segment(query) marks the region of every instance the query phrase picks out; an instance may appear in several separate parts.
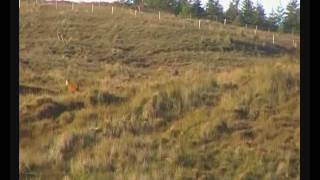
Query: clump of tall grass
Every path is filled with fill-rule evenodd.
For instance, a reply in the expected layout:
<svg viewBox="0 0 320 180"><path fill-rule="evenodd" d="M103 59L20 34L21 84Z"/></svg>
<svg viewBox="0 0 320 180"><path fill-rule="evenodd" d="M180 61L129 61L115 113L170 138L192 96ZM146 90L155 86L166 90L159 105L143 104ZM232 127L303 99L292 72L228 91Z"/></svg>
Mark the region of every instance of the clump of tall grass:
<svg viewBox="0 0 320 180"><path fill-rule="evenodd" d="M200 139L201 139L206 142L220 138L223 134L228 133L230 132L230 128L229 128L227 123L225 121L221 120L217 120L215 121L211 121L207 123L205 123L200 131Z"/></svg>
<svg viewBox="0 0 320 180"><path fill-rule="evenodd" d="M33 101L29 104L27 104L21 108L20 112L20 116L23 121L32 121L39 120L47 118L55 119L60 116L63 112L67 111L71 111L80 109L84 107L84 103L82 101L76 100L72 98L65 98L61 100L53 100L53 98L49 96L40 96Z"/></svg>
<svg viewBox="0 0 320 180"><path fill-rule="evenodd" d="M140 103L134 104L132 108L133 116L138 120L143 121L152 126L157 125L163 125L169 122L174 119L181 117L184 113L195 108L202 106L208 106L213 105L217 102L219 94L219 87L217 83L213 80L209 80L198 84L190 88L182 86L171 86L165 87L157 92L148 97L145 97L140 100Z"/></svg>
<svg viewBox="0 0 320 180"><path fill-rule="evenodd" d="M106 64L104 68L105 71L107 75L108 75L112 78L118 76L129 76L129 77L133 76L134 72L134 69L130 67L120 63L116 63L114 64Z"/></svg>
<svg viewBox="0 0 320 180"><path fill-rule="evenodd" d="M170 120L178 117L187 111L202 105L213 105L217 99L219 89L218 84L214 81L209 81L202 84L199 84L190 88L186 88L177 86L172 88L161 90L153 95L150 99L145 102L141 101L143 109L142 112L142 117L146 119L150 119L159 118L167 120Z"/></svg>
<svg viewBox="0 0 320 180"><path fill-rule="evenodd" d="M237 90L233 91L222 97L222 101L218 107L230 109L233 119L244 120L242 119L255 120L259 117L269 117L277 112L278 108L288 103L293 103L300 100L294 97L299 97L299 91L300 82L298 69L293 65L281 66L283 65L274 66L274 63L268 63L261 66L251 66L241 70L242 71L235 71L234 74L230 73L222 76L222 80L227 81L231 81L237 85Z"/></svg>
<svg viewBox="0 0 320 180"><path fill-rule="evenodd" d="M24 152L20 151L19 156L19 175L23 177L28 175L29 174L33 174L34 172L37 168L47 166L50 162L46 155L47 154L41 153L37 154L37 156L36 156L29 151L24 149Z"/></svg>
<svg viewBox="0 0 320 180"><path fill-rule="evenodd" d="M82 151L78 154L76 158L71 161L71 173L74 175L78 175L79 173L83 173L87 174L89 173L102 171L105 172L111 172L115 171L114 159L114 155L115 151L112 147L111 150L107 151L104 153L99 153L99 157L98 155L92 156L94 157L89 157L86 152Z"/></svg>
<svg viewBox="0 0 320 180"><path fill-rule="evenodd" d="M56 142L52 148L51 150L51 154L50 154L54 161L58 162L62 162L63 161L70 158L75 150L79 148L81 149L91 144L95 141L95 134L89 131L87 132L66 132L62 134L58 137Z"/></svg>
<svg viewBox="0 0 320 180"><path fill-rule="evenodd" d="M287 72L283 70L276 70L275 72L270 75L270 84L267 92L270 97L273 97L275 103L278 103L284 101L288 101L294 93L296 96L299 92L300 82L299 74L292 74L291 72Z"/></svg>
<svg viewBox="0 0 320 180"><path fill-rule="evenodd" d="M207 80L199 83L191 88L187 88L184 84L174 85L167 84L160 87L156 93L151 93L151 91L144 91L131 99L131 101L122 106L122 110L118 112L118 114L109 119L104 131L106 136L119 137L125 132L129 132L136 134L152 131L155 128L163 127L171 121L180 117L188 111L201 106L211 106L217 103L219 95L219 85L213 80Z"/></svg>
<svg viewBox="0 0 320 180"><path fill-rule="evenodd" d="M117 95L112 94L107 91L103 91L95 89L95 90L90 91L89 95L88 96L90 104L94 106L99 105L108 105L118 103L123 101L124 99L124 98L116 96Z"/></svg>
<svg viewBox="0 0 320 180"><path fill-rule="evenodd" d="M63 124L68 124L72 122L74 120L75 116L74 112L65 112L61 114L59 118L59 122L60 121L60 119Z"/></svg>

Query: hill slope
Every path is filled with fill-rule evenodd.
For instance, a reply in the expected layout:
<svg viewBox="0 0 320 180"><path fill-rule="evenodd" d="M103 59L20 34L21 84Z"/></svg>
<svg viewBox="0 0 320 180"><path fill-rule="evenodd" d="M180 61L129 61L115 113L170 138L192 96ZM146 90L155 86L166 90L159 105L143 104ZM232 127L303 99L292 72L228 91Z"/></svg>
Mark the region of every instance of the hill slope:
<svg viewBox="0 0 320 180"><path fill-rule="evenodd" d="M258 31L256 36L253 30L212 22L201 22L201 29L198 28L198 20L181 19L162 12L158 21L158 14L151 11L135 15L133 10L116 5L112 16L110 6L95 7L92 14L90 5L76 5L72 12L70 4L59 6L57 11L54 6L28 6L23 3L20 12L20 103L19 107L20 143L19 171L21 179L32 177L59 179L66 176L72 179L298 179L300 174L300 96L299 48L292 48L292 40L299 42L299 38L286 34L275 34L275 44L272 43L272 33ZM80 91L74 94L68 93L65 86L66 78L79 85Z"/></svg>

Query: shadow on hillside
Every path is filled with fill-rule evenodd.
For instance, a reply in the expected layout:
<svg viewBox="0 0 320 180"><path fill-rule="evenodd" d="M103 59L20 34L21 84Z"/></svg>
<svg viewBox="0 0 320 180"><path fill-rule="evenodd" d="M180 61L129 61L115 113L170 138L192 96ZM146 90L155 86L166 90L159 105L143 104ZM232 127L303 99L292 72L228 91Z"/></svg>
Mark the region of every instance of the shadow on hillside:
<svg viewBox="0 0 320 180"><path fill-rule="evenodd" d="M195 52L200 51L225 52L229 52L233 51L240 52L248 54L258 54L266 56L270 56L282 54L290 53L294 52L294 49L289 49L285 47L276 44L274 45L271 43L266 43L247 41L239 40L235 40L230 38L220 41L222 40L217 40L207 39L203 40L200 44L196 45L181 45L180 47L176 48L171 48L169 47L160 49L156 49L147 53L147 55L151 56L156 55L162 53L167 53L179 51L190 51Z"/></svg>
<svg viewBox="0 0 320 180"><path fill-rule="evenodd" d="M277 55L283 53L290 53L290 49L288 49L282 46L276 44L274 45L270 43L263 43L265 44L259 43L260 44L256 43L238 40L231 40L231 45L223 50L230 51L241 51L247 53L257 53L263 55Z"/></svg>
<svg viewBox="0 0 320 180"><path fill-rule="evenodd" d="M19 85L19 94L23 95L28 94L47 94L54 95L58 94L58 92L48 89L39 87L29 86L23 85Z"/></svg>

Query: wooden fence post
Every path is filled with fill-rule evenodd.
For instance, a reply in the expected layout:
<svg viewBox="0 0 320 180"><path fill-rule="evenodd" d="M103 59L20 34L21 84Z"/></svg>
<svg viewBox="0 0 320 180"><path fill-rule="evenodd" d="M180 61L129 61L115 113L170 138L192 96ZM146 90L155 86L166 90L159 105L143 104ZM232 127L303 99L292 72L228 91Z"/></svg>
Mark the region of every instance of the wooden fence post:
<svg viewBox="0 0 320 180"><path fill-rule="evenodd" d="M256 25L255 31L254 32L256 36L257 32L258 26Z"/></svg>
<svg viewBox="0 0 320 180"><path fill-rule="evenodd" d="M199 26L198 24L200 30L201 28L201 20L199 20Z"/></svg>
<svg viewBox="0 0 320 180"><path fill-rule="evenodd" d="M296 48L297 48L297 43L293 38L293 47Z"/></svg>
<svg viewBox="0 0 320 180"><path fill-rule="evenodd" d="M275 37L273 33L273 46L275 42Z"/></svg>
<svg viewBox="0 0 320 180"><path fill-rule="evenodd" d="M293 47L295 47L295 42L293 38L292 43L293 41Z"/></svg>
<svg viewBox="0 0 320 180"><path fill-rule="evenodd" d="M160 10L159 13L159 22L161 18Z"/></svg>
<svg viewBox="0 0 320 180"><path fill-rule="evenodd" d="M92 7L91 10L93 14L94 11L94 6L92 2Z"/></svg>

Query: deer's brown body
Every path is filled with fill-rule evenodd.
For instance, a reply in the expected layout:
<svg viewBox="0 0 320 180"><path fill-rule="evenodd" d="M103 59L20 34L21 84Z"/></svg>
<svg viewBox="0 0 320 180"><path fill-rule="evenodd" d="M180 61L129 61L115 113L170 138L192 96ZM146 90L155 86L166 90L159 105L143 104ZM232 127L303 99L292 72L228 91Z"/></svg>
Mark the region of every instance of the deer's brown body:
<svg viewBox="0 0 320 180"><path fill-rule="evenodd" d="M74 93L77 91L78 91L78 86L76 84L72 83L70 83L67 79L66 81L66 85L69 92Z"/></svg>

